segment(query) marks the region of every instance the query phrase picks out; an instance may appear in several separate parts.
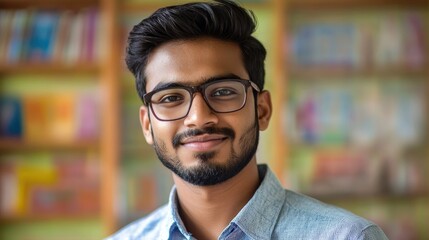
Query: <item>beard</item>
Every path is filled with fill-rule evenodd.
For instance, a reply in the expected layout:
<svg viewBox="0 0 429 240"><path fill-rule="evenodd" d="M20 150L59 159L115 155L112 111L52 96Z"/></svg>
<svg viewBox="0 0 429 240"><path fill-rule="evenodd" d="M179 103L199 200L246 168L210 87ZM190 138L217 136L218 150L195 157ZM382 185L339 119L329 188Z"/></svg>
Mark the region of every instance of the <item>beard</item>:
<svg viewBox="0 0 429 240"><path fill-rule="evenodd" d="M251 160L254 156L257 149L259 138L259 130L258 121L255 121L249 128L245 130L245 134L239 139L239 146L240 152L235 151L231 143L231 153L226 163L217 163L210 160L216 156L216 151L193 154L195 158L199 160L199 164L191 167L185 167L178 157L174 157L168 156L165 142L159 141L153 136L154 142L154 148L156 153L162 164L184 180L194 185L203 186L215 185L223 182L238 174ZM179 134L174 137L172 143L174 148L177 149L180 145L180 140L184 137L196 136L204 134L223 134L229 138L232 143L235 138L235 134L233 130L229 128L217 128L211 127L197 130L190 130L184 133Z"/></svg>

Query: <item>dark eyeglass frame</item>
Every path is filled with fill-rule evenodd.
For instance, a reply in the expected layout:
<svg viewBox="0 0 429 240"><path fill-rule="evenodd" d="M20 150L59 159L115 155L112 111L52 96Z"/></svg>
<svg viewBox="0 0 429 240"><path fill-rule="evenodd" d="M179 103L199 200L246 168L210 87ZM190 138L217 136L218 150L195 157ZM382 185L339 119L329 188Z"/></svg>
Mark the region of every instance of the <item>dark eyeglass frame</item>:
<svg viewBox="0 0 429 240"><path fill-rule="evenodd" d="M156 118L160 121L173 121L185 118L188 115L192 105L195 94L199 92L202 96L204 100L207 105L213 112L218 113L230 113L238 111L242 109L246 105L247 101L247 91L249 87L252 87L255 91L259 93L261 91L259 87L253 82L249 80L241 79L222 79L206 82L200 85L195 86L191 86L177 85L172 87L168 86L157 89L147 93L143 95L144 104L149 107ZM190 93L191 98L188 109L184 116L177 118L171 119L167 119L167 120L159 118L153 108L151 99L153 95L157 93L167 89L183 89ZM229 111L218 111L214 109L209 103L208 99L204 93L207 87L222 82L230 82L232 81L240 83L244 86L245 91L244 93L245 95L243 103L241 107L235 110Z"/></svg>

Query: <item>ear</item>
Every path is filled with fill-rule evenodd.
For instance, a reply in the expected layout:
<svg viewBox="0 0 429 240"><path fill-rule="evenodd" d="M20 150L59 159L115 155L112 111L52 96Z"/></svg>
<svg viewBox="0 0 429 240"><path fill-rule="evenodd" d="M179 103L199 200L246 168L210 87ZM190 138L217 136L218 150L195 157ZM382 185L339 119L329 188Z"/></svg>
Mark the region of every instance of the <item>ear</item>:
<svg viewBox="0 0 429 240"><path fill-rule="evenodd" d="M145 138L148 144L152 145L153 143L152 129L149 116L149 108L143 105L140 107L139 114L141 127Z"/></svg>
<svg viewBox="0 0 429 240"><path fill-rule="evenodd" d="M258 110L258 117L259 127L261 131L266 130L268 127L269 123L272 113L272 105L270 93L265 90L260 93L259 94L257 99L258 103L257 102Z"/></svg>

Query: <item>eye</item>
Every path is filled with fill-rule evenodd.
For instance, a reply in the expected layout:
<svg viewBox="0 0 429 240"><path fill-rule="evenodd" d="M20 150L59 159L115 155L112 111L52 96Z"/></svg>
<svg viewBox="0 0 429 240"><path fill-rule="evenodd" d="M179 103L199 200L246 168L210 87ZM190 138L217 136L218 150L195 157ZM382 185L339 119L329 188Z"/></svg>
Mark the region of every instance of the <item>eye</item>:
<svg viewBox="0 0 429 240"><path fill-rule="evenodd" d="M153 104L166 107L173 107L181 104L189 100L188 93L186 90L178 88L172 88L170 89L165 89L154 93L151 99L152 104Z"/></svg>
<svg viewBox="0 0 429 240"><path fill-rule="evenodd" d="M177 95L169 94L171 95L167 95L163 96L161 99L160 98L158 102L159 104L168 103L176 103L182 101L183 101L184 97L181 95L175 94Z"/></svg>
<svg viewBox="0 0 429 240"><path fill-rule="evenodd" d="M232 89L226 88L221 88L214 90L211 95L211 97L215 97L230 96L236 94L236 91Z"/></svg>

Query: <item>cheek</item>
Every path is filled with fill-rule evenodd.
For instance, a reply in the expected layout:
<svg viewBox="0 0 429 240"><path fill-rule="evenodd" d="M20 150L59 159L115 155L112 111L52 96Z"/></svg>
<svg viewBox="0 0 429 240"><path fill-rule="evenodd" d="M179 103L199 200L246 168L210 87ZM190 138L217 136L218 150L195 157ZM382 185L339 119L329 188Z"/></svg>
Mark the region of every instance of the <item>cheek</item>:
<svg viewBox="0 0 429 240"><path fill-rule="evenodd" d="M229 120L228 121L235 132L236 136L236 138L234 144L235 147L240 147L239 143L241 138L248 133L249 129L254 126L256 117L255 114L256 114L253 108L254 108L253 101L248 101L249 105L246 104L245 108L237 112L233 115L231 115Z"/></svg>
<svg viewBox="0 0 429 240"><path fill-rule="evenodd" d="M158 123L152 123L152 127L153 137L155 141L161 141L165 143L168 148L171 148L172 140L176 132L176 129L171 125L173 124L161 122L156 122Z"/></svg>
<svg viewBox="0 0 429 240"><path fill-rule="evenodd" d="M257 120L256 113L257 115L255 108L255 103L253 100L253 96L252 98L247 100L249 101L247 102L242 114L241 115L242 120L244 124L243 128L247 127L245 126L253 125L253 124L256 118Z"/></svg>

